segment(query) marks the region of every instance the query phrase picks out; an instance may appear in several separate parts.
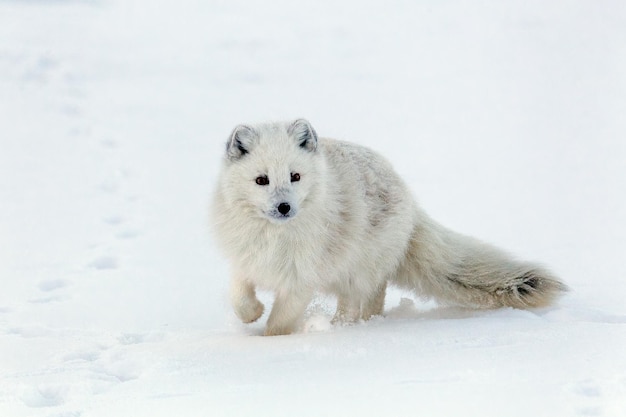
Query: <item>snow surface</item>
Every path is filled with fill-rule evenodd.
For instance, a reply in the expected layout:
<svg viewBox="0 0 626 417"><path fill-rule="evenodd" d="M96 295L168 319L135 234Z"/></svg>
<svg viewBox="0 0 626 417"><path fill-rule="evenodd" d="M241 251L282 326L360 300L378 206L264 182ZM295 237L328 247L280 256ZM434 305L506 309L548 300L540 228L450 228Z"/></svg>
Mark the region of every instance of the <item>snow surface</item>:
<svg viewBox="0 0 626 417"><path fill-rule="evenodd" d="M0 1L0 399L0 416L352 416L626 416L626 274L623 266L626 246L626 5L623 1L555 1L311 1L295 2L86 0ZM229 267L211 239L207 209L227 134L237 122L307 117L322 135L355 141L378 149L393 162L430 214L444 224L550 266L573 290L554 309L477 311L438 307L396 290L388 296L385 317L348 327L329 325L334 300L321 297L310 307L301 333L284 337L260 338L266 316L253 325L238 324L225 298ZM263 294L267 312L272 298Z"/></svg>

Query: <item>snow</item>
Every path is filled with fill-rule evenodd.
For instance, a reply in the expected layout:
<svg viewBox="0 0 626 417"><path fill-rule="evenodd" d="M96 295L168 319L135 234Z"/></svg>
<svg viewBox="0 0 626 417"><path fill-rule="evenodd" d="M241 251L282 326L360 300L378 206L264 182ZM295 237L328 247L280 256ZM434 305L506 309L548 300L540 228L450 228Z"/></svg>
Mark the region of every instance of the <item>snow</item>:
<svg viewBox="0 0 626 417"><path fill-rule="evenodd" d="M626 416L626 277L623 266L626 239L626 8L623 2L459 1L311 1L297 2L85 0L29 1L0 1L0 305L0 415L50 417L212 415L305 416L335 415ZM480 311L440 307L394 289L387 297L385 317L352 326L331 326L334 299L321 296L311 305L300 333L284 337L260 338L267 313L252 326L238 323L227 302L228 265L211 238L208 208L226 137L238 122L308 117L320 134L358 142L379 150L391 160L429 213L444 224L550 266L573 289L556 307L535 311ZM272 296L261 294L268 312Z"/></svg>

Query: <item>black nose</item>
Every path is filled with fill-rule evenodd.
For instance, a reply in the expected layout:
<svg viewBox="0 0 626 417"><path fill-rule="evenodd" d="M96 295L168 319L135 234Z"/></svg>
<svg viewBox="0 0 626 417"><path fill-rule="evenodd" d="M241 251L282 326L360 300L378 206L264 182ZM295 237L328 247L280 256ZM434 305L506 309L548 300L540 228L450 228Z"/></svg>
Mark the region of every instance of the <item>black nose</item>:
<svg viewBox="0 0 626 417"><path fill-rule="evenodd" d="M290 210L290 205L287 203L283 203L280 203L277 208L279 212L283 215L286 215Z"/></svg>

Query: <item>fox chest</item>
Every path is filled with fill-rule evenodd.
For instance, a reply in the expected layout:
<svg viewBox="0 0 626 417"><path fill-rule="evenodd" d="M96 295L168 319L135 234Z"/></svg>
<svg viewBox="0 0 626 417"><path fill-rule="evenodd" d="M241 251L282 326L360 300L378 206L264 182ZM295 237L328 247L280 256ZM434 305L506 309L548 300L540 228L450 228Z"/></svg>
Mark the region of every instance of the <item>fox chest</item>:
<svg viewBox="0 0 626 417"><path fill-rule="evenodd" d="M297 286L311 287L313 290L322 289L324 282L334 267L324 255L324 249L309 242L295 242L287 240L266 240L263 244L247 254L246 270L252 281L260 287L271 290L275 290L286 287Z"/></svg>

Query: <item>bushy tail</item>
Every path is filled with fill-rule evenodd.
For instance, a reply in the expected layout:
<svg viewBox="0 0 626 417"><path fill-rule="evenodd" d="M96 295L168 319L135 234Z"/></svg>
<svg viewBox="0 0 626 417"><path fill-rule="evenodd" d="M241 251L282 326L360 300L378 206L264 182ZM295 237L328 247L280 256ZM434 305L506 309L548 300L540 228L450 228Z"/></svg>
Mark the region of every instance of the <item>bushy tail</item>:
<svg viewBox="0 0 626 417"><path fill-rule="evenodd" d="M516 308L526 308L543 307L549 305L560 295L567 290L567 286L543 268L530 263L517 261L498 249L471 238L450 231L426 218L426 221L419 223L415 228L404 259L393 282L401 287L413 289L419 296L436 299L441 302L475 307L492 308L508 306Z"/></svg>

